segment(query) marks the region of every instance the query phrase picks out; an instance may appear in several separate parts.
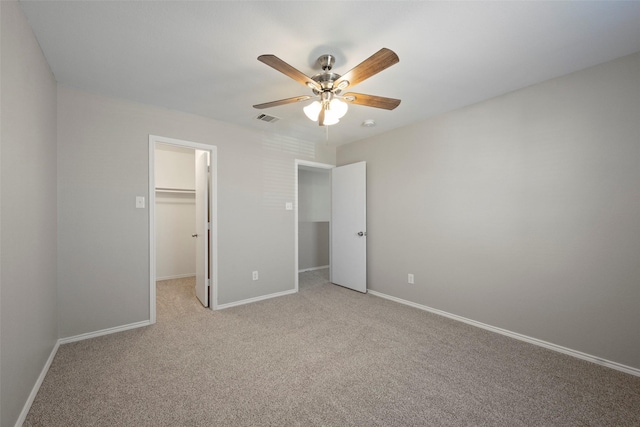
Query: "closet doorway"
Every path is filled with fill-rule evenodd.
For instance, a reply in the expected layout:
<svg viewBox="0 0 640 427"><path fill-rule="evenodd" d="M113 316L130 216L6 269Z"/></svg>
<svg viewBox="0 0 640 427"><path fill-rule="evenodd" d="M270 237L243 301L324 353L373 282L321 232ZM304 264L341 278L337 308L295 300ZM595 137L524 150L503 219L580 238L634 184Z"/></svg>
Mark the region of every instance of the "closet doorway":
<svg viewBox="0 0 640 427"><path fill-rule="evenodd" d="M299 273L329 267L329 282L363 293L367 292L366 258L367 246L366 213L366 162L358 162L338 167L331 165L300 160L295 160L295 261L295 291L299 291Z"/></svg>
<svg viewBox="0 0 640 427"><path fill-rule="evenodd" d="M296 186L295 235L295 289L299 292L299 273L330 268L330 233L331 211L331 169L335 167L332 165L300 160L295 160L296 173L295 182Z"/></svg>
<svg viewBox="0 0 640 427"><path fill-rule="evenodd" d="M202 305L215 309L217 305L217 276L216 177L216 147L192 142L154 136L149 137L150 178L150 201L149 206L150 220L150 319L153 324L156 319L156 281L171 280L186 280L193 284L195 295Z"/></svg>

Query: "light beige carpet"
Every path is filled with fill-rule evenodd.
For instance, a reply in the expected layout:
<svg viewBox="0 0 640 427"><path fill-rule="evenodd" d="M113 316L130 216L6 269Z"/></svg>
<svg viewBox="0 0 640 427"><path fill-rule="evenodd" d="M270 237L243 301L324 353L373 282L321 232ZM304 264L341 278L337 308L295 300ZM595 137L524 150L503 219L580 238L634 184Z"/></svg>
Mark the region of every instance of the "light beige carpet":
<svg viewBox="0 0 640 427"><path fill-rule="evenodd" d="M215 312L202 308L195 298L190 280L158 282L158 323L152 326L61 346L28 416L26 426L462 426L479 425L506 426L640 426L640 378L625 374L377 297L361 294L327 283L326 270L302 274L300 293Z"/></svg>

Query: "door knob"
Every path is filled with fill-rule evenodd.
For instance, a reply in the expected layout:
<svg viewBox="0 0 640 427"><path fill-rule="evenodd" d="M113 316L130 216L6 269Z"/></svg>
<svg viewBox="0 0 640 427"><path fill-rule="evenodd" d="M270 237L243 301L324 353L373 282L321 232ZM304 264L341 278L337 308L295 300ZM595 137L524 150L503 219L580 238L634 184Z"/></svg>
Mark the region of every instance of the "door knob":
<svg viewBox="0 0 640 427"><path fill-rule="evenodd" d="M357 235L361 237L364 236L366 236L366 232L361 232L363 231L357 233Z"/></svg>
<svg viewBox="0 0 640 427"><path fill-rule="evenodd" d="M197 234L192 234L192 237L196 237L199 235Z"/></svg>

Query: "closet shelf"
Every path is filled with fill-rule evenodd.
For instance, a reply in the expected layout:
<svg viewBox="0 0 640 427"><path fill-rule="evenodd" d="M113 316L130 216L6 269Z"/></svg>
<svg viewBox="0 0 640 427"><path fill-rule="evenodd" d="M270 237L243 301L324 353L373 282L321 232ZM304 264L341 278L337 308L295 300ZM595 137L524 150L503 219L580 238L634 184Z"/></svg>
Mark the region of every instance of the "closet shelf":
<svg viewBox="0 0 640 427"><path fill-rule="evenodd" d="M191 194L195 194L195 190L189 189L168 188L166 188L156 187L155 192L156 190L156 193L172 193Z"/></svg>

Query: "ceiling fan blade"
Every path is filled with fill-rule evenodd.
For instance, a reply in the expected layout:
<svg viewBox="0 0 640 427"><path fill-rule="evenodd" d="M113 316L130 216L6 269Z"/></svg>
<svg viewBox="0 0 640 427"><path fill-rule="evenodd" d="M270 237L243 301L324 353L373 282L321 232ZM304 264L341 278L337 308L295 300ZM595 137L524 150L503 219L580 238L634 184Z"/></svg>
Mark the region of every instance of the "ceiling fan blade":
<svg viewBox="0 0 640 427"><path fill-rule="evenodd" d="M303 85L316 90L321 91L322 87L315 81L306 75L285 62L274 55L268 54L260 55L257 59L260 61L295 80Z"/></svg>
<svg viewBox="0 0 640 427"><path fill-rule="evenodd" d="M392 51L386 48L382 48L377 52L342 76L336 81L334 83L334 88L346 89L347 87L351 87L399 62L398 56ZM341 83L344 87L340 87Z"/></svg>
<svg viewBox="0 0 640 427"><path fill-rule="evenodd" d="M401 100L397 99L363 94L350 92L343 95L344 101L354 104L384 109L391 110L395 109L401 102Z"/></svg>
<svg viewBox="0 0 640 427"><path fill-rule="evenodd" d="M253 106L254 108L259 109L269 108L282 105L304 101L313 98L312 96L298 96L296 97L288 98L280 100L259 104Z"/></svg>

